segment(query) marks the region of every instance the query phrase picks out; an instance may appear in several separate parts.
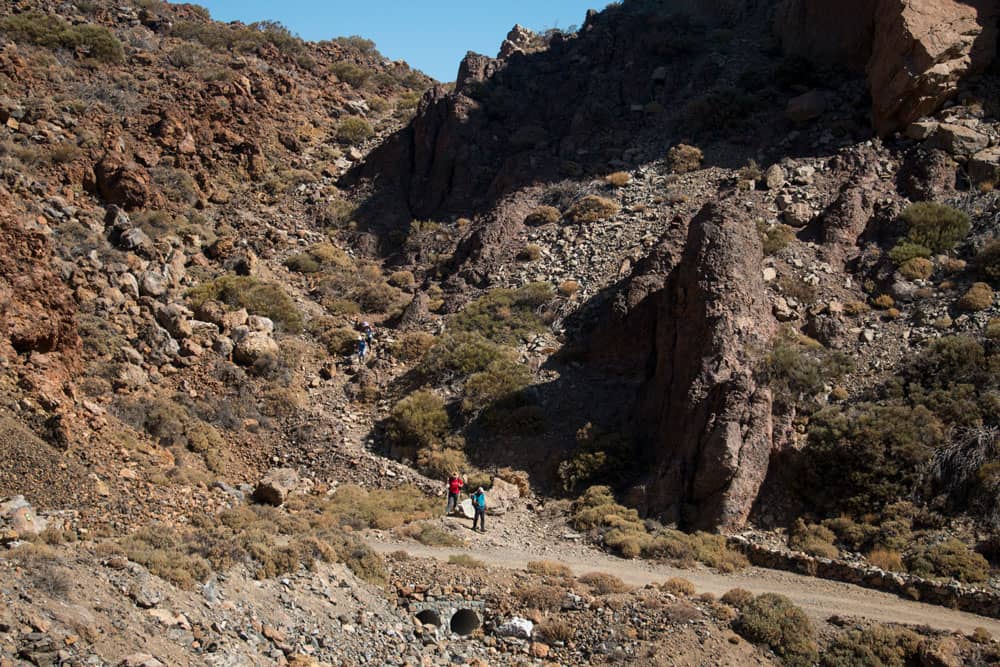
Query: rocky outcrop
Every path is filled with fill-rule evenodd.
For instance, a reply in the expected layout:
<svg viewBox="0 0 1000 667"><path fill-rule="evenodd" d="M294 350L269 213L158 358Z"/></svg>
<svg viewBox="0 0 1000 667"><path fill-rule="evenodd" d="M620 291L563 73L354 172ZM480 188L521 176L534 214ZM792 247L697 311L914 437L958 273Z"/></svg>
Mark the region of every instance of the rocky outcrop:
<svg viewBox="0 0 1000 667"><path fill-rule="evenodd" d="M933 112L956 93L959 82L968 76L984 71L995 56L1000 3L992 0L783 0L776 5L774 29L786 52L828 65L866 72L872 97L872 119L877 133L884 135L905 128L909 123Z"/></svg>
<svg viewBox="0 0 1000 667"><path fill-rule="evenodd" d="M667 244L658 248L659 261L643 263L622 291L618 307L629 312L622 318L607 317L618 330L650 332L628 354L646 354L646 359L624 360L646 371L636 411L637 431L653 462L651 475L629 495L647 513L689 528L730 531L743 525L767 471L771 448L771 396L768 389L757 385L753 370L755 351L764 349L772 333L773 321L759 266L763 254L758 236L735 209L725 204L709 204L691 221L685 245ZM685 248L679 257L675 249Z"/></svg>
<svg viewBox="0 0 1000 667"><path fill-rule="evenodd" d="M312 485L311 480L302 478L295 469L285 468L274 468L264 475L257 485L253 493L253 500L259 503L275 506L281 506L291 494L307 492Z"/></svg>
<svg viewBox="0 0 1000 667"><path fill-rule="evenodd" d="M936 110L956 92L959 81L969 75L983 71L995 57L998 19L1000 8L995 0L879 0L875 17L875 37L872 54L867 68L873 100L873 121L879 134L886 134Z"/></svg>

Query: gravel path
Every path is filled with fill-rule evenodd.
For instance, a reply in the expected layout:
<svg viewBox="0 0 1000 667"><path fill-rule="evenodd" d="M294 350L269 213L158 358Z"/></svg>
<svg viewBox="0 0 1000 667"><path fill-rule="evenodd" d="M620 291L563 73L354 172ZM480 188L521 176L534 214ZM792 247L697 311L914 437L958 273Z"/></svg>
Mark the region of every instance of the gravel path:
<svg viewBox="0 0 1000 667"><path fill-rule="evenodd" d="M593 571L601 571L616 575L631 585L639 586L677 576L690 580L699 592L710 592L719 596L735 586L757 593L774 592L786 595L815 619L823 621L834 615L865 617L876 621L928 626L942 630L969 632L978 627L984 627L995 636L1000 635L1000 620L993 619L903 599L893 595L844 583L819 579L793 573L751 567L736 574L722 574L706 568L682 569L644 561L619 559L594 549L582 553L578 547L564 550L550 548L541 554L511 547L477 544L466 547L433 547L412 543L373 539L369 540L373 548L382 553L404 550L414 556L446 560L451 554L464 553L483 561L494 568L523 569L529 561L543 559L558 560L571 568L576 575Z"/></svg>

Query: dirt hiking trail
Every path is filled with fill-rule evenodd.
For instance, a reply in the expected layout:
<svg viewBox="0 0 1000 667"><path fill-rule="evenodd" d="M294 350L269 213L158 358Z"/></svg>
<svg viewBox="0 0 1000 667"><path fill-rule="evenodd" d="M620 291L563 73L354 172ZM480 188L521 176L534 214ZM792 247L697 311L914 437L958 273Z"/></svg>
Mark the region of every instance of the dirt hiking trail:
<svg viewBox="0 0 1000 667"><path fill-rule="evenodd" d="M541 554L507 546L475 542L479 535L469 539L467 547L433 547L410 542L369 539L371 546L382 554L404 549L410 556L433 558L446 561L453 554L466 554L483 561L490 567L522 569L532 560L556 560L570 567L575 575L596 571L616 575L630 585L639 586L654 582L661 583L671 577L682 577L692 582L699 593L708 592L720 596L730 589L739 587L758 594L768 592L780 593L788 597L816 620L824 621L832 616L861 617L877 621L913 625L925 625L939 630L969 632L978 627L986 628L995 636L1000 636L1000 620L985 617L903 599L893 595L844 583L825 580L787 572L752 567L734 574L724 574L704 568L682 569L644 561L633 561L616 558L589 547L585 553L577 549L547 549Z"/></svg>

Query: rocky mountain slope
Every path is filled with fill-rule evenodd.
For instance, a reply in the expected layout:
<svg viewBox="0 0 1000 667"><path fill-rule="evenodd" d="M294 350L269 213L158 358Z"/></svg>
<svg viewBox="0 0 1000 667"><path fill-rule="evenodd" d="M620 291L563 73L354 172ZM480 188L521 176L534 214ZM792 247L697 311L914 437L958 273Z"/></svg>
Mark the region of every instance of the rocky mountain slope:
<svg viewBox="0 0 1000 667"><path fill-rule="evenodd" d="M860 664L889 645L907 664L993 664L997 653L987 631L950 637L832 616L847 599L832 597L805 617L785 599L735 592L720 602L677 581L636 590L606 576L578 577L549 561L508 573L460 556L447 566L397 553L384 560L364 544L409 540L483 554L536 542L553 560L594 557L582 539L614 555L728 572L748 565L737 544L871 568L867 581L949 580L963 595L993 600L997 546L998 257L997 3L925 0L836 3L777 0L627 1L587 14L578 32L512 30L496 58L469 53L454 84L439 85L356 37L307 44L276 24L220 24L195 5L37 2L7 2L0 13L0 533L0 664L361 664L678 663ZM456 470L489 489L495 537L470 536L453 520L437 519L441 479ZM418 615L460 602L483 612L468 635ZM375 326L375 347L363 361L355 355L363 321Z"/></svg>

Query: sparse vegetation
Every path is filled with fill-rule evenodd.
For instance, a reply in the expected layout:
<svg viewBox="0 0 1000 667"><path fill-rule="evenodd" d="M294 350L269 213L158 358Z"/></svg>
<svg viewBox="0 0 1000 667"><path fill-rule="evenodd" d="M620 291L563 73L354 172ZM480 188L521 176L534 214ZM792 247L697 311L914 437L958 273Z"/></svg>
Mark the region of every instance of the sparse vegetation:
<svg viewBox="0 0 1000 667"><path fill-rule="evenodd" d="M448 561L451 564L470 569L483 569L486 567L486 563L466 554L457 554L449 556Z"/></svg>
<svg viewBox="0 0 1000 667"><path fill-rule="evenodd" d="M674 595L687 597L695 595L696 590L694 585L686 579L677 577L672 577L662 584L660 588L665 591Z"/></svg>
<svg viewBox="0 0 1000 667"><path fill-rule="evenodd" d="M517 289L495 289L469 304L453 317L450 322L451 329L478 334L497 343L510 344L518 343L523 337L542 331L546 324L538 311L553 299L553 289L548 283L532 283Z"/></svg>
<svg viewBox="0 0 1000 667"><path fill-rule="evenodd" d="M986 243L983 247L977 254L974 262L977 271L986 279L995 281L1000 280L1000 239L993 239Z"/></svg>
<svg viewBox="0 0 1000 667"><path fill-rule="evenodd" d="M527 571L531 573L545 576L564 577L572 576L572 572L570 568L564 564L556 561L542 560L544 561L529 561L527 565Z"/></svg>
<svg viewBox="0 0 1000 667"><path fill-rule="evenodd" d="M200 307L205 301L214 300L220 301L234 308L244 308L251 314L270 318L276 325L289 332L298 332L302 325L302 316L297 307L281 286L275 283L265 282L249 276L225 275L213 280L205 282L188 291L187 297L193 309Z"/></svg>
<svg viewBox="0 0 1000 667"><path fill-rule="evenodd" d="M600 536L606 546L629 558L642 556L666 560L683 565L700 562L725 572L731 572L747 566L747 560L743 555L729 548L724 536L701 533L690 535L676 530L662 529L650 532L635 510L624 507L616 503L608 487L596 486L590 488L574 503L571 524L578 530L591 531Z"/></svg>
<svg viewBox="0 0 1000 667"><path fill-rule="evenodd" d="M56 15L29 12L22 14L13 14L0 18L0 31L15 41L54 49L79 50L96 60L109 63L119 63L124 61L124 50L118 39L105 27L87 23L71 25Z"/></svg>
<svg viewBox="0 0 1000 667"><path fill-rule="evenodd" d="M627 592L632 589L622 581L619 577L607 573L597 572L591 572L579 576L578 580L589 587L596 595L607 595Z"/></svg>
<svg viewBox="0 0 1000 667"><path fill-rule="evenodd" d="M777 224L770 226L762 223L758 225L758 232L761 238L764 254L769 256L774 255L787 247L795 238L795 233L793 228L783 224Z"/></svg>
<svg viewBox="0 0 1000 667"><path fill-rule="evenodd" d="M902 263L899 268L899 273L909 280L926 280L930 278L934 270L933 262L928 259L921 257L914 257Z"/></svg>
<svg viewBox="0 0 1000 667"><path fill-rule="evenodd" d="M387 425L387 431L391 440L398 446L419 449L429 448L442 442L448 433L449 421L444 402L436 392L428 390L421 390L413 393L399 401L393 409Z"/></svg>

